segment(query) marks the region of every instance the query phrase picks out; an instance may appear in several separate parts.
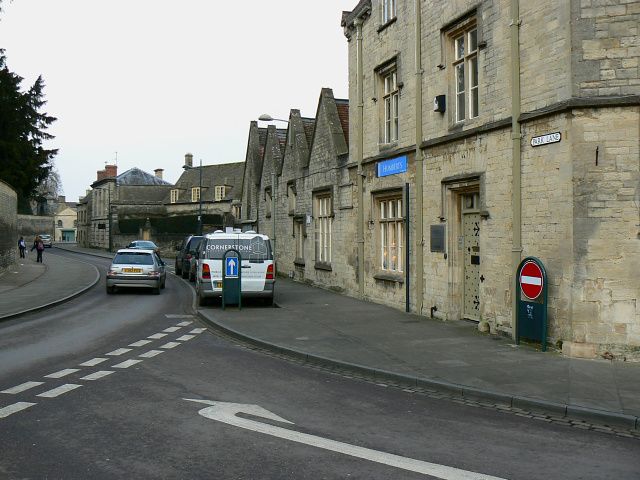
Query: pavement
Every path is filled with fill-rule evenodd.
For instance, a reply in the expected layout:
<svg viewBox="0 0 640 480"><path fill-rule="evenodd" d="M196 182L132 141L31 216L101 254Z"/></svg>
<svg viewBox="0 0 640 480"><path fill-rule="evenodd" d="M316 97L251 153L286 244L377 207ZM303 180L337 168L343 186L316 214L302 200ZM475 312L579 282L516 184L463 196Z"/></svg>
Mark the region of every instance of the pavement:
<svg viewBox="0 0 640 480"><path fill-rule="evenodd" d="M541 352L537 346L529 344L515 345L512 339L478 332L475 324L467 321L442 321L405 313L389 307L356 299L287 279L278 278L276 289L276 309L246 304L242 309L213 306L199 309L199 316L212 327L250 343L306 362L344 369L374 378L376 382L446 392L458 397L483 400L525 412L544 412L557 416L640 431L640 363L616 361L575 359L564 357L555 351ZM46 254L44 268L28 260L14 273L10 271L0 277L0 320L58 295L60 300L95 284L95 267L83 262ZM68 245L54 247L73 251L108 258L114 254Z"/></svg>

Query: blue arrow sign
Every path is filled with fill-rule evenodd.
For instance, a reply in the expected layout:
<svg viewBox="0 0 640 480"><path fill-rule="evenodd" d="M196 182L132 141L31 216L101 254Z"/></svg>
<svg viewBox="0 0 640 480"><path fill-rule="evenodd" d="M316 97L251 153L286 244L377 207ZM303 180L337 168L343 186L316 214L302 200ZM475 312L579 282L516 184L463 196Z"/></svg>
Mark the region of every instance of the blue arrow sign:
<svg viewBox="0 0 640 480"><path fill-rule="evenodd" d="M238 278L238 257L226 257L225 276L227 278Z"/></svg>

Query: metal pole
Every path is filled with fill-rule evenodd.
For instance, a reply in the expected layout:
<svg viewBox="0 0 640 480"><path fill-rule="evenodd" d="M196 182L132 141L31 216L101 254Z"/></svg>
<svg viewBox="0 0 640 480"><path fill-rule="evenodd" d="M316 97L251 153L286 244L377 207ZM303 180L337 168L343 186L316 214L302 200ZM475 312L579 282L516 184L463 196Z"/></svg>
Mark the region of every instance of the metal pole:
<svg viewBox="0 0 640 480"><path fill-rule="evenodd" d="M520 23L519 14L519 0L511 0L511 7L511 72L512 76L511 85L512 109L511 107L512 127L511 135L512 141L512 259L511 270L515 276L522 257L521 204L521 129L519 119L521 111L520 96L520 67L519 34ZM518 304L518 292L514 290L512 301L512 322L514 338L518 338L517 312Z"/></svg>
<svg viewBox="0 0 640 480"><path fill-rule="evenodd" d="M363 159L364 139L363 133L364 123L363 74L363 37L362 30L363 22L362 18L358 18L354 21L356 28L356 44L357 66L356 82L357 88L357 140L356 144L357 178L358 201L357 224L357 247L358 269L358 278L359 294L360 298L364 297L365 270L364 267L364 194L363 190L364 186L363 177L364 175L362 163Z"/></svg>
<svg viewBox="0 0 640 480"><path fill-rule="evenodd" d="M202 161L200 158L199 173L199 207L198 226L198 230L197 234L201 236L202 234Z"/></svg>
<svg viewBox="0 0 640 480"><path fill-rule="evenodd" d="M275 172L271 172L271 181L272 185L271 194L271 205L272 213L271 211L272 219L272 238L271 236L272 253L275 262L276 250L276 182L276 177Z"/></svg>
<svg viewBox="0 0 640 480"><path fill-rule="evenodd" d="M415 303L417 315L422 315L424 290L424 264L423 257L424 253L423 198L423 155L421 149L423 130L422 118L423 92L422 84L423 78L421 39L421 4L420 0L415 0L415 79L415 86L416 90L415 99L415 193L416 200L415 217L415 260L416 296Z"/></svg>
<svg viewBox="0 0 640 480"><path fill-rule="evenodd" d="M405 272L405 311L410 313L410 256L409 247L410 243L409 214L410 210L409 205L410 192L409 191L410 187L408 181L405 185L405 210L404 215L405 219L404 223L405 233L405 266L404 264Z"/></svg>

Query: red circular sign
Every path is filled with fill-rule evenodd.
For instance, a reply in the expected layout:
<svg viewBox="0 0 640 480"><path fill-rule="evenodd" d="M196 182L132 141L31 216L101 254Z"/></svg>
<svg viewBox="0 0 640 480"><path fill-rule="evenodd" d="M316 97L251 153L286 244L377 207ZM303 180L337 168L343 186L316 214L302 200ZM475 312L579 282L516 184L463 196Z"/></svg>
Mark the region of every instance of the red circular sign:
<svg viewBox="0 0 640 480"><path fill-rule="evenodd" d="M534 300L539 297L543 290L543 286L544 282L542 270L534 261L527 261L522 267L519 274L520 286L523 294L529 299Z"/></svg>

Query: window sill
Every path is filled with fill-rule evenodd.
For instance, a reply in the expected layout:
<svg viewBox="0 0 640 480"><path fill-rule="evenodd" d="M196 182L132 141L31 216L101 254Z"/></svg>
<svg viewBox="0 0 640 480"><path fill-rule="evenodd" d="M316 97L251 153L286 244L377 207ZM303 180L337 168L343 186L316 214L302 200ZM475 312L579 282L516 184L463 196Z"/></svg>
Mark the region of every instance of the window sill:
<svg viewBox="0 0 640 480"><path fill-rule="evenodd" d="M394 149L398 147L398 142L396 141L391 141L393 142L385 143L379 143L378 146L380 152L382 152Z"/></svg>
<svg viewBox="0 0 640 480"><path fill-rule="evenodd" d="M381 272L374 275L373 278L380 281L394 282L396 283L403 284L405 279L402 273Z"/></svg>
<svg viewBox="0 0 640 480"><path fill-rule="evenodd" d="M397 17L393 17L385 23L379 26L377 30L378 33L380 33L386 29L397 21Z"/></svg>
<svg viewBox="0 0 640 480"><path fill-rule="evenodd" d="M330 263L316 261L314 265L314 268L317 270L332 271L332 268Z"/></svg>
<svg viewBox="0 0 640 480"><path fill-rule="evenodd" d="M305 260L300 258L295 258L293 264L299 267L305 267Z"/></svg>

